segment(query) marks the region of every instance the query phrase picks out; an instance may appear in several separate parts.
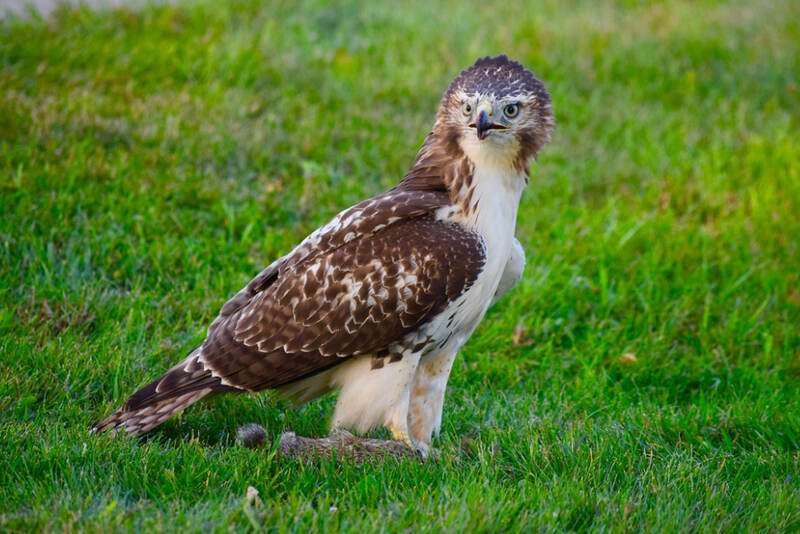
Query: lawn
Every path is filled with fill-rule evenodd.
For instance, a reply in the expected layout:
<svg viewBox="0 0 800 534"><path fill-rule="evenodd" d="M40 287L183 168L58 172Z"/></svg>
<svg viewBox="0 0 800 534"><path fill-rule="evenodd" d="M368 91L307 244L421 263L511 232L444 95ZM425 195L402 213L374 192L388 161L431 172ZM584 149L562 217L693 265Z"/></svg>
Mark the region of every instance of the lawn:
<svg viewBox="0 0 800 534"><path fill-rule="evenodd" d="M290 7L281 2L205 0L109 10L59 9L52 17L0 20L0 530L217 529L439 531L559 530L646 531L800 530L800 4L791 0L724 2L545 2L515 7L506 2L422 2L402 9L389 4L308 2ZM405 172L431 123L439 96L454 75L481 55L503 52L521 60L547 82L557 114L557 132L534 166L519 214L518 233L529 260L521 285L493 308L456 362L448 391L438 461L300 461L277 457L274 446L282 430L324 435L335 398L328 397L295 411L270 394L225 398L193 408L143 441L87 434L88 427L198 344L223 302L266 265L342 208L394 185ZM269 446L256 451L235 445L236 429L251 421L268 428ZM260 491L261 504L245 501L248 485Z"/></svg>

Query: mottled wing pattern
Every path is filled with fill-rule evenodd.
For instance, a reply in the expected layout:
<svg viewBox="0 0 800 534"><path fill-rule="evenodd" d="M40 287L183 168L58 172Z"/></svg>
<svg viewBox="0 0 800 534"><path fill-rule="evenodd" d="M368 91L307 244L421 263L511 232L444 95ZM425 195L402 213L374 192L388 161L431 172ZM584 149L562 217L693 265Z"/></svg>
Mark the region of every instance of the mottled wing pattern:
<svg viewBox="0 0 800 534"><path fill-rule="evenodd" d="M233 297L224 304L218 316L209 328L210 334L232 314L249 303L251 299L275 281L281 272L285 273L298 264L320 254L326 254L354 239L368 236L399 221L425 215L446 204L448 200L447 195L439 192L413 192L393 190L381 195L361 202L337 215L334 219L308 236L289 254L274 261Z"/></svg>
<svg viewBox="0 0 800 534"><path fill-rule="evenodd" d="M359 354L388 354L404 337L441 311L469 287L483 267L483 246L479 237L456 225L434 219L433 210L447 200L446 194L394 191L345 211L283 259L272 271L268 269L223 308L223 312L211 327L201 352L202 363L224 384L251 390L277 387L317 373L340 362L341 358Z"/></svg>

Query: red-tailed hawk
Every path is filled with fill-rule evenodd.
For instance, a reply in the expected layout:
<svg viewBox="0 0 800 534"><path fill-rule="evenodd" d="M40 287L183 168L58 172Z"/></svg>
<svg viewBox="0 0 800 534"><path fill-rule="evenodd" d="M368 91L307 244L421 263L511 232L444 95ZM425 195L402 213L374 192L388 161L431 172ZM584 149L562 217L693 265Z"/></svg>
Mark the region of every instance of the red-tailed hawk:
<svg viewBox="0 0 800 534"><path fill-rule="evenodd" d="M215 394L277 389L302 404L336 388L340 391L332 425L362 431L384 424L395 438L425 454L440 425L445 388L455 356L477 326L492 302L516 283L524 265L524 253L514 236L519 199L527 181L527 166L549 138L554 122L550 99L542 83L518 63L500 56L483 58L459 74L444 94L433 126L408 173L395 188L344 210L285 256L275 261L225 304L208 331L205 341L163 376L133 394L120 409L94 427L95 432L113 428L132 434L145 433L196 401Z"/></svg>

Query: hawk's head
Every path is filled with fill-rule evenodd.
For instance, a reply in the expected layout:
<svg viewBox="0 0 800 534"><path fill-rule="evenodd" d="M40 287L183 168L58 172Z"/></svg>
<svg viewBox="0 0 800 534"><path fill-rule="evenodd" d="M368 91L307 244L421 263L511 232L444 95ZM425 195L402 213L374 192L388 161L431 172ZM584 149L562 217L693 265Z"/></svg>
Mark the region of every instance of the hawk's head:
<svg viewBox="0 0 800 534"><path fill-rule="evenodd" d="M549 139L554 123L550 98L542 82L523 66L503 55L478 59L474 65L463 71L450 85L442 98L434 130L453 150L460 149L477 165L484 161L494 165L512 165L522 172L526 169L529 161Z"/></svg>

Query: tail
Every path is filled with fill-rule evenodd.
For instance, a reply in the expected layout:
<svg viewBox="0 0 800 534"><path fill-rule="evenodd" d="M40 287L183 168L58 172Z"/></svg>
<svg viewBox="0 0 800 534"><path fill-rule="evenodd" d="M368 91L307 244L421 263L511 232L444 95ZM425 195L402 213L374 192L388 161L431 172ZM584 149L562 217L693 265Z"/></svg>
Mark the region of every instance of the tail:
<svg viewBox="0 0 800 534"><path fill-rule="evenodd" d="M215 393L240 390L236 388L224 385L218 377L214 377L199 358L201 349L199 348L194 351L182 362L168 371L165 375L137 391L115 412L92 427L91 432L98 433L110 430L115 432L124 431L131 435L139 435L151 430L182 410L203 398Z"/></svg>

